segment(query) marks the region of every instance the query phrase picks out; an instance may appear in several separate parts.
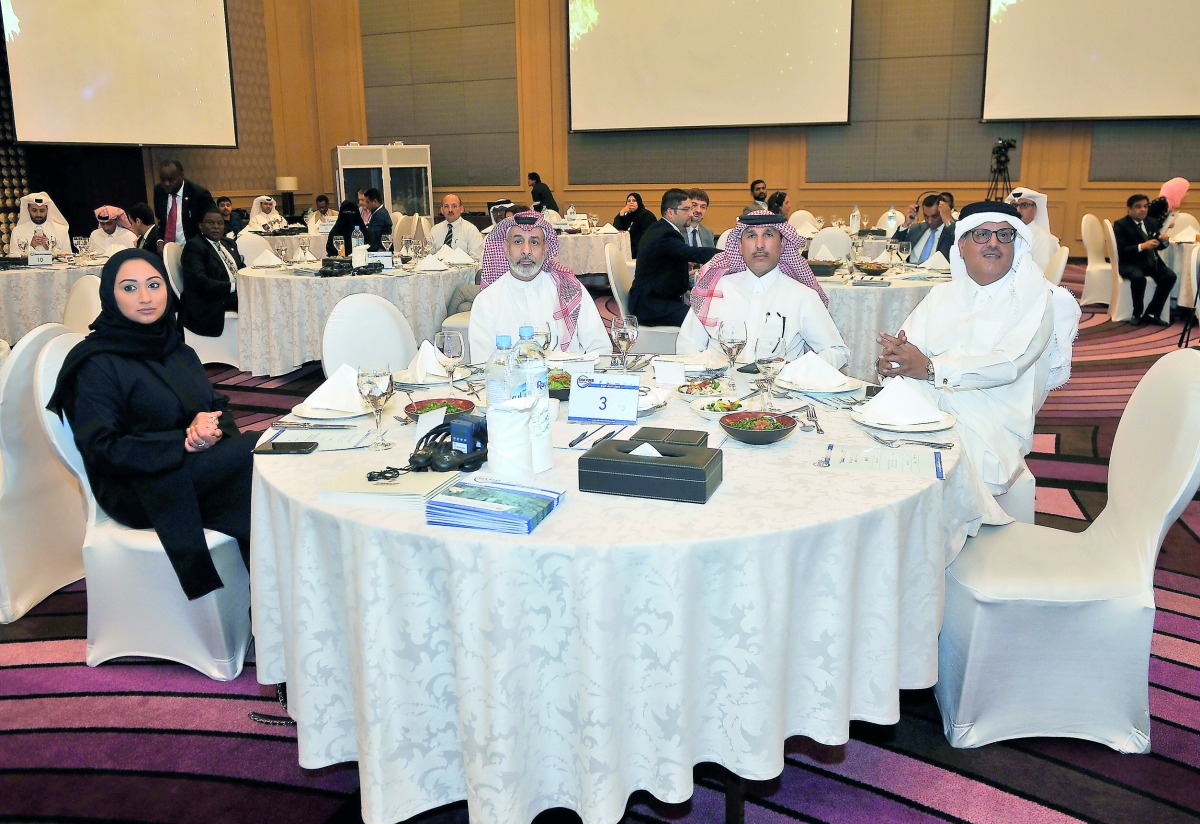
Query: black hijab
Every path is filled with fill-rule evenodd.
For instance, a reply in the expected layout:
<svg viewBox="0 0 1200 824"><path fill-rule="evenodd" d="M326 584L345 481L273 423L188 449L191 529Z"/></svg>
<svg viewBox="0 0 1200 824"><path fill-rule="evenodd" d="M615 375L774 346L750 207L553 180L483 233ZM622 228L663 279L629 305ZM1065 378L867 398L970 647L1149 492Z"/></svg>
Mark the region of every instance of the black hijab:
<svg viewBox="0 0 1200 824"><path fill-rule="evenodd" d="M178 302L162 259L144 250L133 248L121 250L110 257L101 271L99 292L101 313L90 326L91 333L68 353L59 374L55 390L46 408L61 415L63 407L73 404L75 389L75 375L88 359L98 354L113 354L147 362L171 388L189 410L201 411L211 408L213 401L211 384L205 379L202 386L190 375L163 368L167 358L183 345L177 321ZM124 264L135 259L149 263L162 278L167 294L167 306L162 316L151 324L143 324L126 317L117 304L115 294L118 273Z"/></svg>
<svg viewBox="0 0 1200 824"><path fill-rule="evenodd" d="M365 224L355 202L347 199L343 201L339 209L337 220L327 237L326 252L328 256L336 256L337 252L333 245L333 237L342 237L347 252L351 250L353 232L356 227L362 230L369 249L377 252L381 247L374 236L374 232L368 229Z"/></svg>

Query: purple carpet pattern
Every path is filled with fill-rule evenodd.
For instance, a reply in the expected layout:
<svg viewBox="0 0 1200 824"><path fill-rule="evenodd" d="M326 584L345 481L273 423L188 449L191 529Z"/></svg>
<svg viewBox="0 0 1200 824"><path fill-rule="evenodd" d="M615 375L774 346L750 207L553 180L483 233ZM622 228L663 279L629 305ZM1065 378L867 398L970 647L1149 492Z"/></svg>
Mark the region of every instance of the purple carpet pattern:
<svg viewBox="0 0 1200 824"><path fill-rule="evenodd" d="M86 592L82 581L55 594L22 619L0 628L0 821L245 822L357 822L357 776L353 763L315 772L299 768L293 729L254 724L246 712L277 713L273 689L256 684L252 660L240 678L222 685L177 664L129 659L89 668L84 665ZM854 723L849 744L826 748L803 738L790 740L783 772L775 781L746 783L746 822L980 822L1200 822L1200 504L1194 500L1168 534L1156 572L1157 614L1149 681L1153 753L1143 756L1123 756L1096 744L1065 739L1032 739L958 751L947 746L930 689L903 694L901 722L893 728ZM1082 531L1105 504L1108 457L1119 416L1138 380L1158 357L1175 348L1180 329L1113 324L1100 306L1086 307L1074 351L1072 380L1051 395L1039 417L1030 467L1038 479L1038 523ZM240 426L259 430L303 399L322 378L318 364L281 378L257 378L226 368L210 367L210 377L231 399ZM663 805L641 792L632 797L624 822L707 824L724 820L725 798L719 769L701 764L694 798L682 805ZM460 803L412 819L410 824L459 824L468 818ZM539 815L537 824L578 821L564 810ZM1070 265L1063 283L1079 293L1083 267ZM612 315L613 301L599 298L602 315Z"/></svg>

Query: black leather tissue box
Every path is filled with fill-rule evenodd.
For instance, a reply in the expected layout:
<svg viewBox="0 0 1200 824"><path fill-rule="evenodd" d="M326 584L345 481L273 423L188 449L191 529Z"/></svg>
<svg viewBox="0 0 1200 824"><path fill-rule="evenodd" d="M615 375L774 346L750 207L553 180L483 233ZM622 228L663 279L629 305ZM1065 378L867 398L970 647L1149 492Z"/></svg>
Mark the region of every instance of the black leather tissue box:
<svg viewBox="0 0 1200 824"><path fill-rule="evenodd" d="M680 445L663 442L652 443L662 457L648 457L629 454L646 441L609 439L596 444L578 458L579 487L581 491L705 504L722 482L722 454L720 450L701 446Z"/></svg>
<svg viewBox="0 0 1200 824"><path fill-rule="evenodd" d="M681 446L707 446L708 433L700 430L671 429L663 427L641 427L633 434L629 436L627 440L649 442L656 445L660 443Z"/></svg>

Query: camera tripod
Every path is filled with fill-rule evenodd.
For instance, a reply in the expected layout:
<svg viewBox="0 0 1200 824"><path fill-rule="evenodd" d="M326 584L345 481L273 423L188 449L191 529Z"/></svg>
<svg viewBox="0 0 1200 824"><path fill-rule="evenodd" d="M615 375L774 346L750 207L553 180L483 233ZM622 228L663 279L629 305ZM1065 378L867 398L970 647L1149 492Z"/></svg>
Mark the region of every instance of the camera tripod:
<svg viewBox="0 0 1200 824"><path fill-rule="evenodd" d="M991 181L984 200L993 201L1003 200L1012 189L1012 185L1008 169L1009 162L1007 156L1000 158L995 158L991 168Z"/></svg>

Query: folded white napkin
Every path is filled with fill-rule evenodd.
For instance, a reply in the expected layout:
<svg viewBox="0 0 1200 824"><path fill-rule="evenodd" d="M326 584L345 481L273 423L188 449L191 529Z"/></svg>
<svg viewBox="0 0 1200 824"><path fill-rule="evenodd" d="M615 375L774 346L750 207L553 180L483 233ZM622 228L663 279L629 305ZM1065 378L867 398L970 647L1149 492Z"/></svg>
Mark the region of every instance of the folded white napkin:
<svg viewBox="0 0 1200 824"><path fill-rule="evenodd" d="M897 426L931 423L943 420L943 414L914 378L900 377L888 381L885 387L871 400L859 407L860 414L865 422Z"/></svg>
<svg viewBox="0 0 1200 824"><path fill-rule="evenodd" d="M290 258L291 262L296 263L305 262L304 252L301 248L297 246L296 250Z"/></svg>
<svg viewBox="0 0 1200 824"><path fill-rule="evenodd" d="M921 268L940 270L949 270L950 266L949 262L941 252L936 251L928 257L925 262L921 264Z"/></svg>
<svg viewBox="0 0 1200 824"><path fill-rule="evenodd" d="M416 266L414 270L424 272L446 271L450 268L434 255L430 255L423 258Z"/></svg>
<svg viewBox="0 0 1200 824"><path fill-rule="evenodd" d="M527 477L553 468L552 441L548 400L533 395L509 400L489 407L486 414L488 434L489 472L508 479Z"/></svg>
<svg viewBox="0 0 1200 824"><path fill-rule="evenodd" d="M352 249L351 258L352 266L356 268L366 265L368 257L369 250L366 245L361 245Z"/></svg>
<svg viewBox="0 0 1200 824"><path fill-rule="evenodd" d="M840 259L831 253L825 245L821 245L815 252L810 254L810 259L821 261L830 261Z"/></svg>
<svg viewBox="0 0 1200 824"><path fill-rule="evenodd" d="M800 388L816 392L829 391L842 387L847 383L847 377L814 352L805 352L801 357L786 364L779 374L779 379Z"/></svg>
<svg viewBox="0 0 1200 824"><path fill-rule="evenodd" d="M1188 226L1177 231L1171 238L1174 242L1182 243L1185 242L1195 242L1197 239L1197 231L1194 227Z"/></svg>
<svg viewBox="0 0 1200 824"><path fill-rule="evenodd" d="M357 370L348 364L344 364L306 399L305 404L310 407L350 413L360 413L365 410L357 388Z"/></svg>
<svg viewBox="0 0 1200 824"><path fill-rule="evenodd" d="M889 263L891 259L887 251L883 251L872 262L883 264Z"/></svg>
<svg viewBox="0 0 1200 824"><path fill-rule="evenodd" d="M668 401L670 397L667 390L656 388L651 388L649 392L639 396L638 405L638 410L643 411L660 406Z"/></svg>
<svg viewBox="0 0 1200 824"><path fill-rule="evenodd" d="M416 355L407 367L412 379L422 383L430 378L444 378L449 376L448 363L437 349L427 340L423 340Z"/></svg>
<svg viewBox="0 0 1200 824"><path fill-rule="evenodd" d="M606 223L605 225L598 230L599 233L604 234L616 234L620 232L610 223Z"/></svg>
<svg viewBox="0 0 1200 824"><path fill-rule="evenodd" d="M283 264L282 260L270 250L266 249L261 252L252 262L251 266L257 268L264 268L278 266Z"/></svg>
<svg viewBox="0 0 1200 824"><path fill-rule="evenodd" d="M435 254L437 258L447 264L452 265L462 265L471 264L475 262L471 256L463 250L452 247L444 246Z"/></svg>
<svg viewBox="0 0 1200 824"><path fill-rule="evenodd" d="M590 354L586 352L565 352L555 349L545 352L545 357L548 363L563 363L588 361L594 363L598 356L594 353Z"/></svg>

